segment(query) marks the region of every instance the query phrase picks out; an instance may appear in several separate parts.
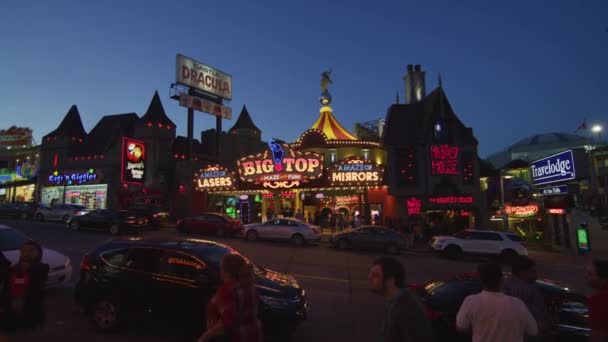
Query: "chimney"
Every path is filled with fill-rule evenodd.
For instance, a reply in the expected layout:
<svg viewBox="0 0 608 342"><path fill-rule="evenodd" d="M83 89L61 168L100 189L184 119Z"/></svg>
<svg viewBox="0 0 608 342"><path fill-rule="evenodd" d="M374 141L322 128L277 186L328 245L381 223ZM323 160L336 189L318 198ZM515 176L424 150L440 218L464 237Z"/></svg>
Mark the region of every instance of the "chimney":
<svg viewBox="0 0 608 342"><path fill-rule="evenodd" d="M405 88L405 103L408 104L419 102L426 96L425 83L425 72L421 70L421 66L419 64L415 65L409 64L407 67L407 73L404 78Z"/></svg>

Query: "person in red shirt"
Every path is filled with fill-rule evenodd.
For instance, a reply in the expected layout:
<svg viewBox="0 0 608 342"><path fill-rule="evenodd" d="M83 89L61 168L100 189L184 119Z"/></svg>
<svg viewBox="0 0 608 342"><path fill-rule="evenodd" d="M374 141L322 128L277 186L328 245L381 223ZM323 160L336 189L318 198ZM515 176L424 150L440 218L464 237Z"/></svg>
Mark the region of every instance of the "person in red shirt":
<svg viewBox="0 0 608 342"><path fill-rule="evenodd" d="M261 323L258 318L258 305L259 299L254 284L254 267L241 256L236 254L225 255L222 260L220 268L220 273L223 283L218 289L214 297L210 300L207 310L207 331L199 338L199 342L209 342L218 340L236 342L259 342L263 340Z"/></svg>
<svg viewBox="0 0 608 342"><path fill-rule="evenodd" d="M588 266L586 275L589 286L595 290L594 294L590 296L588 303L589 307L589 323L591 330L591 337L590 342L604 342L608 341L608 259L596 259Z"/></svg>

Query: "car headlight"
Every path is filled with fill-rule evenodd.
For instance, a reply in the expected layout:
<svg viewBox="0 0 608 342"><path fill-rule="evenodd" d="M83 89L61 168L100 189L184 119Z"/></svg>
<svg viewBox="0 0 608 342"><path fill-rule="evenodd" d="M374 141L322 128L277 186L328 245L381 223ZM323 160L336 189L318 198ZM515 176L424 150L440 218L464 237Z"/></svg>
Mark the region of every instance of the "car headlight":
<svg viewBox="0 0 608 342"><path fill-rule="evenodd" d="M286 308L289 304L290 303L286 299L274 297L264 296L260 296L260 298L262 302L263 303L271 308L276 309L282 309Z"/></svg>

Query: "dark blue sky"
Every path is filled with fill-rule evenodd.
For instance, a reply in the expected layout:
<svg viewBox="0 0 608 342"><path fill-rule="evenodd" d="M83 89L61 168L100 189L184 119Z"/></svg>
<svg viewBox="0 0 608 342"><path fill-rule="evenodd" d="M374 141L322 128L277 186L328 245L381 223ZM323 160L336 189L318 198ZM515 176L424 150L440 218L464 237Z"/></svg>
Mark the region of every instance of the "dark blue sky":
<svg viewBox="0 0 608 342"><path fill-rule="evenodd" d="M403 101L403 77L407 64L421 64L427 72L427 93L436 87L438 72L453 107L465 125L472 127L479 140L480 155L485 156L531 134L555 131L573 132L585 117L588 123L608 122L608 0L498 1L221 1L165 1L100 1L82 8L81 1L9 1L0 6L0 127L19 125L33 127L36 140L56 127L72 104L78 104L86 130L90 130L102 115L129 112L144 114L154 90L158 90L168 113L182 135L186 134L186 110L169 99L169 85L175 80L175 53L182 53L233 74L234 99L231 104L236 116L245 103L264 136L294 140L317 119L320 72L332 66L334 70L332 92L334 113L340 122L352 132L354 123L383 117L398 90ZM195 119L195 132L214 127L214 117L199 112ZM233 121L224 122L224 128L233 125Z"/></svg>

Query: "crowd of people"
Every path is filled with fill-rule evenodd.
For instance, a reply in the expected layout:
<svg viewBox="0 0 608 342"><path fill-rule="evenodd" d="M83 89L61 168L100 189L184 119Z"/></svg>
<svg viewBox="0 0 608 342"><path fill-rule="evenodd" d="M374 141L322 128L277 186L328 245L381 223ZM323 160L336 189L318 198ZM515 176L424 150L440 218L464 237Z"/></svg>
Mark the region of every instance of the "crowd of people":
<svg viewBox="0 0 608 342"><path fill-rule="evenodd" d="M456 328L462 333L471 334L473 342L481 342L554 341L555 334L553 317L536 285L537 276L535 261L526 256L521 256L514 261L512 267L512 276L504 280L501 265L494 263L485 263L477 266L483 290L478 294L467 296L459 309L456 319ZM384 296L386 300L386 307L384 319L380 333L380 340L386 342L402 342L411 341L424 342L434 340L430 324L421 305L405 286L405 269L396 258L379 258L374 263L368 276L371 290ZM589 285L595 292L588 301L591 336L590 342L608 341L608 259L595 259L588 267L586 276Z"/></svg>

